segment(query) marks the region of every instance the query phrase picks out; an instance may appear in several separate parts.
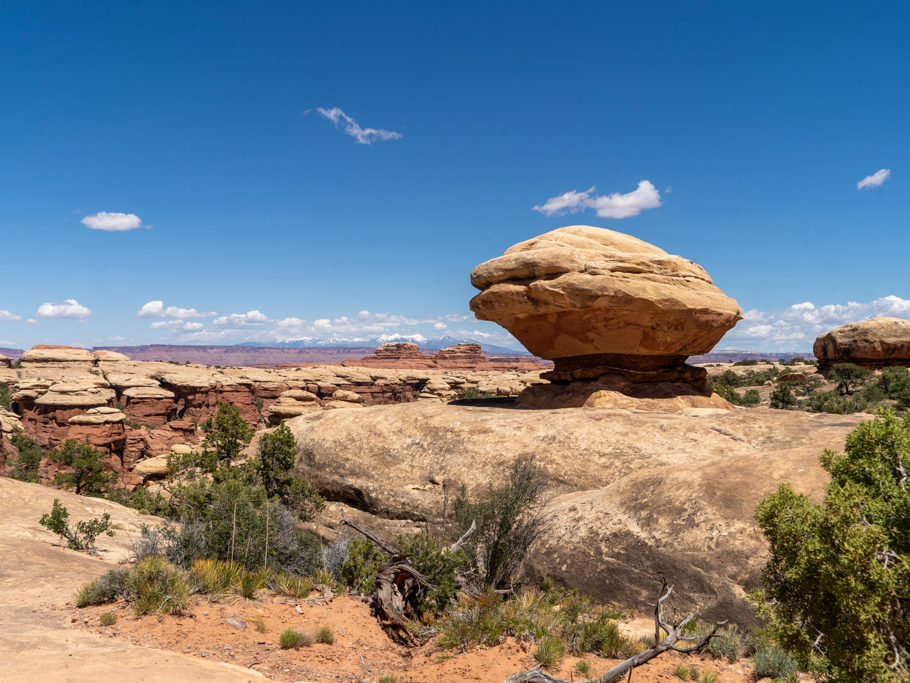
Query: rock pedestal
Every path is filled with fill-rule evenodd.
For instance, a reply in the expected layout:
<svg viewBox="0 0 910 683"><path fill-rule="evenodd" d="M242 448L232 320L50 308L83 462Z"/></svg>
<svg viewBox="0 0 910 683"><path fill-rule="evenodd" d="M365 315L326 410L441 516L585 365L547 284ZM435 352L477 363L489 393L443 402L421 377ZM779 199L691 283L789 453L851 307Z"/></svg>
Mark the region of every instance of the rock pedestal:
<svg viewBox="0 0 910 683"><path fill-rule="evenodd" d="M553 370L542 375L553 384L570 387L567 391L542 386L530 388L518 401L528 407L560 407L560 393L575 397L569 404L576 405L578 396L586 392L595 404L600 391L615 392L636 398L699 397L716 406L704 370L685 365L686 357L707 353L742 316L738 304L717 288L701 266L629 235L589 226L572 226L554 230L509 248L504 255L475 267L470 282L481 291L471 302L471 309L479 319L494 321L506 328L534 355L555 361ZM704 401L693 398L689 405L704 405Z"/></svg>
<svg viewBox="0 0 910 683"><path fill-rule="evenodd" d="M825 374L835 363L853 363L869 369L878 369L890 366L910 366L910 320L890 317L881 317L847 324L820 335L814 343L813 350L818 360L819 371Z"/></svg>

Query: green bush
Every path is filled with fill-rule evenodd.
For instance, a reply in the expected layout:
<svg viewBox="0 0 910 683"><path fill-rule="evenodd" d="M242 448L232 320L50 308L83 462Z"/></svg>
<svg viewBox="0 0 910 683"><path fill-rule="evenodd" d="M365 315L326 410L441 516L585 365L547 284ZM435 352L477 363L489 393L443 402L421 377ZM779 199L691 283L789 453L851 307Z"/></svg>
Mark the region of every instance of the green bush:
<svg viewBox="0 0 910 683"><path fill-rule="evenodd" d="M310 635L296 630L292 628L287 628L280 634L280 645L282 649L299 649L302 647L307 647L311 645L313 641Z"/></svg>
<svg viewBox="0 0 910 683"><path fill-rule="evenodd" d="M313 579L309 577L302 577L284 573L279 573L272 576L270 583L270 587L278 594L293 597L299 599L307 597L312 590L314 585Z"/></svg>
<svg viewBox="0 0 910 683"><path fill-rule="evenodd" d="M798 401L790 387L784 383L780 383L774 389L770 397L770 407L776 409L792 410L798 408Z"/></svg>
<svg viewBox="0 0 910 683"><path fill-rule="evenodd" d="M785 650L774 643L763 641L758 644L753 657L753 664L756 675L764 677L788 679L795 676L798 672L797 666Z"/></svg>
<svg viewBox="0 0 910 683"><path fill-rule="evenodd" d="M711 655L718 659L726 659L733 664L740 659L745 653L747 649L747 644L745 639L739 630L735 627L726 627L719 630L717 637L711 639L708 644L707 648Z"/></svg>
<svg viewBox="0 0 910 683"><path fill-rule="evenodd" d="M449 401L450 402L462 400L478 400L483 399L496 398L497 394L489 392L484 392L475 387L467 387L456 393Z"/></svg>
<svg viewBox="0 0 910 683"><path fill-rule="evenodd" d="M4 409L8 411L12 411L12 403L10 390L8 384L0 382L0 409Z"/></svg>
<svg viewBox="0 0 910 683"><path fill-rule="evenodd" d="M26 482L39 483L39 470L44 454L37 441L21 432L13 435L10 440L12 444L16 449L18 454L12 469L9 474L11 478Z"/></svg>
<svg viewBox="0 0 910 683"><path fill-rule="evenodd" d="M833 365L829 371L827 377L829 381L836 382L838 391L843 395L851 394L858 388L862 386L871 375L872 371L852 363L839 363Z"/></svg>
<svg viewBox="0 0 910 683"><path fill-rule="evenodd" d="M505 484L488 489L473 502L468 499L464 486L454 501L453 510L457 524L455 537L460 536L475 522L478 528L467 540L465 547L482 584L502 588L508 585L523 563L529 547L538 536L542 527L542 498L544 486L544 471L530 458L519 458L514 461Z"/></svg>
<svg viewBox="0 0 910 683"><path fill-rule="evenodd" d="M50 531L56 534L67 541L67 547L74 550L82 550L93 552L95 548L95 542L98 536L103 533L109 536L115 535L109 513L104 513L101 518L77 522L75 529L68 524L69 512L55 497L51 512L42 516L39 523Z"/></svg>
<svg viewBox="0 0 910 683"><path fill-rule="evenodd" d="M817 505L785 484L759 504L756 517L770 544L770 558L763 572L764 590L752 594L760 614L767 621L769 633L804 668L837 680L905 681L910 674L906 659L894 656L894 643L910 643L910 614L904 604L910 592L910 487L906 473L910 470L910 413L901 419L888 411L881 411L875 420L859 424L847 438L843 456L827 450L820 460L831 477L823 503Z"/></svg>
<svg viewBox="0 0 910 683"><path fill-rule="evenodd" d="M809 412L837 414L849 414L857 412L862 409L862 404L859 404L834 391L829 391L813 394L807 399L806 406Z"/></svg>
<svg viewBox="0 0 910 683"><path fill-rule="evenodd" d="M534 659L540 663L545 668L551 668L557 665L565 653L565 646L561 639L555 636L545 636L537 642L537 645L533 653Z"/></svg>
<svg viewBox="0 0 910 683"><path fill-rule="evenodd" d="M348 557L341 567L340 574L340 580L356 592L366 595L372 594L375 590L374 580L379 567L387 561L386 555L371 541L365 538L354 538L350 544Z"/></svg>
<svg viewBox="0 0 910 683"><path fill-rule="evenodd" d="M110 626L114 625L117 621L117 614L114 612L110 612L100 615L99 621L102 626Z"/></svg>
<svg viewBox="0 0 910 683"><path fill-rule="evenodd" d="M209 417L203 424L203 429L206 433L203 443L203 452L210 455L207 461L208 469L213 469L217 466L224 467L229 466L240 457L241 452L251 442L255 430L243 419L239 409L225 402L220 402L217 407L217 412L214 418Z"/></svg>
<svg viewBox="0 0 910 683"><path fill-rule="evenodd" d="M448 547L424 533L397 536L397 547L399 551L408 556L408 560L427 581L435 586L434 590L420 596L417 607L419 612L430 612L437 614L444 611L455 601L459 588L456 578L459 573L463 573L470 568L470 562L466 553L462 550L449 552Z"/></svg>
<svg viewBox="0 0 910 683"><path fill-rule="evenodd" d="M234 562L227 562L215 559L196 559L192 564L190 574L194 581L198 592L210 594L220 594L235 590L240 583L241 578L245 571L241 564Z"/></svg>
<svg viewBox="0 0 910 683"><path fill-rule="evenodd" d="M162 556L153 556L145 559L130 569L126 577L126 587L137 616L157 612L181 615L188 605L190 592L187 576L176 568Z"/></svg>
<svg viewBox="0 0 910 683"><path fill-rule="evenodd" d="M315 637L316 642L330 645L334 643L335 639L334 633L331 628L324 626L317 630Z"/></svg>
<svg viewBox="0 0 910 683"><path fill-rule="evenodd" d="M80 608L92 605L98 605L103 604L127 597L128 593L126 582L126 578L129 570L117 568L110 570L96 580L81 587L76 595L76 606Z"/></svg>
<svg viewBox="0 0 910 683"><path fill-rule="evenodd" d="M101 495L108 491L118 478L116 472L104 472L104 465L105 453L89 445L73 439L67 439L61 446L49 453L50 459L56 463L69 469L57 473L54 479L54 483L66 489L73 488L77 494L92 495Z"/></svg>

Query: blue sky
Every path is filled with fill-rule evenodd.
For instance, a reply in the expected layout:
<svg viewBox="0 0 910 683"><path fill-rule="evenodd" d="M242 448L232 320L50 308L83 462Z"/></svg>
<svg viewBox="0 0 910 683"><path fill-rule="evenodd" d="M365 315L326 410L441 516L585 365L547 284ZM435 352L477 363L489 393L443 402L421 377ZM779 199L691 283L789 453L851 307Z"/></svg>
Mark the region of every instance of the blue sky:
<svg viewBox="0 0 910 683"><path fill-rule="evenodd" d="M717 347L762 350L809 349L818 331L873 314L910 317L907 159L910 151L910 19L906 3L773 2L509 3L94 2L7 2L0 5L0 230L4 287L0 291L0 345L182 343L446 333L508 342L498 326L474 321L468 309L470 268L522 240L565 224L591 224L629 233L702 264L722 289L738 300L747 316Z"/></svg>

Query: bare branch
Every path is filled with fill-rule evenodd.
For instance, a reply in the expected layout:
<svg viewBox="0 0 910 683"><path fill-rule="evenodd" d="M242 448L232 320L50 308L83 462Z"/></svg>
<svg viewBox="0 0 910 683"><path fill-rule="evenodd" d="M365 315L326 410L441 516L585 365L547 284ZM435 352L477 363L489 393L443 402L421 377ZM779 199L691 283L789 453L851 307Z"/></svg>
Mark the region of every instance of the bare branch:
<svg viewBox="0 0 910 683"><path fill-rule="evenodd" d="M449 547L448 551L452 553L456 552L477 529L476 524L476 520L472 520L472 523L467 531L454 543Z"/></svg>

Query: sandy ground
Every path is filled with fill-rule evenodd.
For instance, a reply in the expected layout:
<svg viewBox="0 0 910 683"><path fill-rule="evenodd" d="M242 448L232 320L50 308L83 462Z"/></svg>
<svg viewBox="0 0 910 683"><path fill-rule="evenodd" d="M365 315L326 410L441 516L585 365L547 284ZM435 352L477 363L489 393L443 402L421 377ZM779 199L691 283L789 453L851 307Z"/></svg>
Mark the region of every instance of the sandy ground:
<svg viewBox="0 0 910 683"><path fill-rule="evenodd" d="M499 646L464 650L440 650L431 639L425 646L408 650L390 641L362 599L349 596L298 601L262 592L251 602L235 596L196 596L186 616L136 616L124 603L77 609L72 601L75 591L127 557L141 525L154 519L107 501L82 497L41 486L0 478L0 662L0 681L248 681L270 679L282 681L345 681L376 682L381 676L395 675L399 683L435 683L441 681L502 681L510 674L534 666L531 643L509 639ZM42 514L49 511L55 496L68 508L72 521L110 513L118 535L99 540L100 558L62 548L57 538L37 524ZM738 683L755 680L747 663L730 664L706 658L667 654L634 671L634 682L679 681L672 673L678 664L717 674L719 683ZM282 650L278 642L282 630L288 627L311 633L326 625L335 635L334 644L316 644L296 650ZM567 655L551 673L571 681L580 679L574 672L577 657ZM592 674L601 673L616 661L588 655ZM114 626L101 626L99 616L113 610L118 616ZM642 620L632 626L646 633L650 627Z"/></svg>

